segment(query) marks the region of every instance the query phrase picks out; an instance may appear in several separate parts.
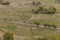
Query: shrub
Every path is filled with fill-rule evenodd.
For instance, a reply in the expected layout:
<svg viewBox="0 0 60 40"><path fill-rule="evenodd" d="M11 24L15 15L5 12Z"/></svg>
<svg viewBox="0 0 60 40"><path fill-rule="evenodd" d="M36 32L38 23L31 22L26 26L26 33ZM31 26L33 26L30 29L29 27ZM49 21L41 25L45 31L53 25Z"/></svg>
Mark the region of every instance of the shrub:
<svg viewBox="0 0 60 40"><path fill-rule="evenodd" d="M39 25L39 23L38 22L34 22L34 24Z"/></svg>
<svg viewBox="0 0 60 40"><path fill-rule="evenodd" d="M44 27L48 27L49 24L43 24Z"/></svg>
<svg viewBox="0 0 60 40"><path fill-rule="evenodd" d="M40 6L40 8L39 6L37 10L34 10L34 12L32 12L36 14L43 13L43 6Z"/></svg>
<svg viewBox="0 0 60 40"><path fill-rule="evenodd" d="M40 1L39 1L33 1L32 4L37 6L42 4L41 3Z"/></svg>
<svg viewBox="0 0 60 40"><path fill-rule="evenodd" d="M42 11L43 13L44 8L43 10L43 6L40 6L38 10L40 14Z"/></svg>
<svg viewBox="0 0 60 40"><path fill-rule="evenodd" d="M13 35L13 33L11 32L5 32L4 36L3 34L3 39L6 40L14 40Z"/></svg>
<svg viewBox="0 0 60 40"><path fill-rule="evenodd" d="M56 8L54 7L44 8L43 6L39 6L41 7L37 7L39 8L33 11L33 13L37 14L42 14L40 13L45 14L55 14L56 10Z"/></svg>
<svg viewBox="0 0 60 40"><path fill-rule="evenodd" d="M44 11L45 14L55 14L56 10L56 8L54 7L48 7L50 8L45 8Z"/></svg>
<svg viewBox="0 0 60 40"><path fill-rule="evenodd" d="M53 26L50 24L43 24L44 27L48 27L49 28Z"/></svg>

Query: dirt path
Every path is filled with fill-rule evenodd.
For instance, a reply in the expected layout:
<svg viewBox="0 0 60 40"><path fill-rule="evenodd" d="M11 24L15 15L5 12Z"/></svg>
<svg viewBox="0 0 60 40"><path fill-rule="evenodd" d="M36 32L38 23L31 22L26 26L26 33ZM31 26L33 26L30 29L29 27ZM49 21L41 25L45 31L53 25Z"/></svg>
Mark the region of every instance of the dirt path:
<svg viewBox="0 0 60 40"><path fill-rule="evenodd" d="M13 23L17 24L26 25L31 27L32 26L38 26L38 25L27 23L25 23L21 21L22 22L10 21L0 21L1 22ZM55 28L58 30L60 30L60 28ZM45 28L44 26L40 26L40 27Z"/></svg>

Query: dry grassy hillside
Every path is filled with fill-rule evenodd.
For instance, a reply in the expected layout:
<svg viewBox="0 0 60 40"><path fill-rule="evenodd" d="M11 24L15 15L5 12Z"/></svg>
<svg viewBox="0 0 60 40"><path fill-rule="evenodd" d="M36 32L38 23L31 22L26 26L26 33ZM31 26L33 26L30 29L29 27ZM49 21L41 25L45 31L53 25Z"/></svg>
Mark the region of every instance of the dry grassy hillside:
<svg viewBox="0 0 60 40"><path fill-rule="evenodd" d="M45 37L45 36L50 36L50 35L59 35L60 34L60 3L56 2L56 0L8 0L10 4L9 5L3 5L3 4L0 4L0 30L2 31L0 33L2 33L0 34L2 39L2 36L5 31L12 31L14 33L14 38L15 40L34 40L34 38L37 38L37 37ZM35 9L40 6L46 7L46 8L52 6L55 7L57 11L56 12L55 14L51 15L50 14L35 14L32 12L33 9ZM39 22L39 24L43 25L42 24L48 23L48 24L53 24L57 26L58 30L48 29L47 28L42 28L37 26L37 27L30 25L30 23L33 23L33 22ZM35 6L32 3L33 1L40 1L41 2L41 5ZM1 34L2 34L2 35Z"/></svg>

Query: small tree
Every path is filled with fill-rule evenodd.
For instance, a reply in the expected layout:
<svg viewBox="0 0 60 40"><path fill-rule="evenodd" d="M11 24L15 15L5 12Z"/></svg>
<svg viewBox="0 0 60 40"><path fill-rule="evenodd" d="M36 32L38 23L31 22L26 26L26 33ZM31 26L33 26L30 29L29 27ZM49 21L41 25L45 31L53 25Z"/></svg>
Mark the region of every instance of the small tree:
<svg viewBox="0 0 60 40"><path fill-rule="evenodd" d="M56 10L56 8L54 7L48 7L50 8L45 8L44 11L45 14L55 14Z"/></svg>
<svg viewBox="0 0 60 40"><path fill-rule="evenodd" d="M5 38L2 39L7 40L14 40L13 35L13 33L11 32L4 32L6 33L2 36Z"/></svg>

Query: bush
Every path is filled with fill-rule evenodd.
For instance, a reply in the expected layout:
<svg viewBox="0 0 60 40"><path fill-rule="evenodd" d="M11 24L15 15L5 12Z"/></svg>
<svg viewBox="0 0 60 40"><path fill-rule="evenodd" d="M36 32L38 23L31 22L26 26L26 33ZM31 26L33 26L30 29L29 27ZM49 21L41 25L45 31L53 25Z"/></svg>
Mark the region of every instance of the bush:
<svg viewBox="0 0 60 40"><path fill-rule="evenodd" d="M32 4L37 6L42 4L41 3L40 1L35 2L37 1L33 1Z"/></svg>
<svg viewBox="0 0 60 40"><path fill-rule="evenodd" d="M44 11L45 14L55 14L56 10L56 8L54 7L48 7L50 8L45 8Z"/></svg>
<svg viewBox="0 0 60 40"><path fill-rule="evenodd" d="M34 22L34 24L39 25L39 23L38 22Z"/></svg>
<svg viewBox="0 0 60 40"><path fill-rule="evenodd" d="M40 14L42 11L43 13L44 8L43 10L43 6L40 6L38 10Z"/></svg>
<svg viewBox="0 0 60 40"><path fill-rule="evenodd" d="M39 6L41 7L38 7L38 9L33 11L33 13L38 14L42 14L40 13L45 14L55 14L56 10L56 8L54 7L44 8L43 6Z"/></svg>
<svg viewBox="0 0 60 40"><path fill-rule="evenodd" d="M40 6L40 8L39 6L37 10L34 10L34 12L32 12L36 14L43 13L43 6Z"/></svg>
<svg viewBox="0 0 60 40"><path fill-rule="evenodd" d="M3 39L6 40L14 40L13 35L13 33L11 32L5 32L4 36L3 34Z"/></svg>

